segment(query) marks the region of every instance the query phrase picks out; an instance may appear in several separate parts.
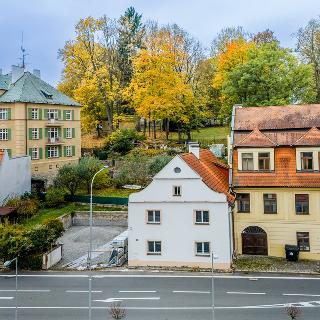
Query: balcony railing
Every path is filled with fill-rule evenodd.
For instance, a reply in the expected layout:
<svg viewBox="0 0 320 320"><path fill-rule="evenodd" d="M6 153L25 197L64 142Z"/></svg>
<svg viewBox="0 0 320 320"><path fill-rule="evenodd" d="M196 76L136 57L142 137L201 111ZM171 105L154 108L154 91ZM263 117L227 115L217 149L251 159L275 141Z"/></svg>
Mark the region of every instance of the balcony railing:
<svg viewBox="0 0 320 320"><path fill-rule="evenodd" d="M47 144L52 145L62 144L65 142L60 138L62 137L49 137L47 140Z"/></svg>
<svg viewBox="0 0 320 320"><path fill-rule="evenodd" d="M50 120L49 118L46 125L49 126L62 126L63 124L63 122L58 119L52 118Z"/></svg>

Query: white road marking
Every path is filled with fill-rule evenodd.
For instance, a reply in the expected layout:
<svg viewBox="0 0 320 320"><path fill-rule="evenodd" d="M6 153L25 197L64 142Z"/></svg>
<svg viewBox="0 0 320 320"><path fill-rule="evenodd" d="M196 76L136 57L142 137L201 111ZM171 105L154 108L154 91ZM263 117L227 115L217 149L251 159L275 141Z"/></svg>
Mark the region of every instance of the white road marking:
<svg viewBox="0 0 320 320"><path fill-rule="evenodd" d="M50 292L52 291L47 289L45 290L35 290L29 289L31 290L27 289L29 290L25 289L18 289L17 291L20 292L39 292L43 293L46 292ZM9 290L0 290L0 292L14 292L17 290L11 289L7 289Z"/></svg>
<svg viewBox="0 0 320 320"><path fill-rule="evenodd" d="M248 295L266 295L266 293L258 292L225 292L228 294L233 294Z"/></svg>
<svg viewBox="0 0 320 320"><path fill-rule="evenodd" d="M194 293L205 294L209 294L212 292L208 291L175 291L177 290L171 292L176 293Z"/></svg>
<svg viewBox="0 0 320 320"><path fill-rule="evenodd" d="M117 302L125 300L160 300L160 297L128 297L117 297L113 298L109 298L104 300L94 300L92 301L99 302L107 302L105 303L113 302Z"/></svg>
<svg viewBox="0 0 320 320"><path fill-rule="evenodd" d="M15 297L0 297L0 300L11 300Z"/></svg>
<svg viewBox="0 0 320 320"><path fill-rule="evenodd" d="M210 310L213 308L211 307L125 307L126 310ZM77 309L82 309L86 310L90 307L80 307L82 306L76 307L64 307L66 306L60 307L50 307L46 306L38 307L34 307L20 306L22 307L18 307L18 309L72 309L70 310ZM110 309L110 307L108 306L99 307L95 306L92 306L92 309L105 309L103 310ZM15 309L15 307L0 307L0 309Z"/></svg>
<svg viewBox="0 0 320 320"><path fill-rule="evenodd" d="M320 297L320 295L314 294L288 294L284 293L281 295L286 296L299 296L314 297Z"/></svg>
<svg viewBox="0 0 320 320"><path fill-rule="evenodd" d="M122 290L117 291L120 293L154 293L158 292L156 290L144 291L138 291Z"/></svg>
<svg viewBox="0 0 320 320"><path fill-rule="evenodd" d="M89 293L89 291L87 290L67 290L64 292L69 293ZM102 293L103 291L96 290L96 291L92 290L91 292L94 293Z"/></svg>

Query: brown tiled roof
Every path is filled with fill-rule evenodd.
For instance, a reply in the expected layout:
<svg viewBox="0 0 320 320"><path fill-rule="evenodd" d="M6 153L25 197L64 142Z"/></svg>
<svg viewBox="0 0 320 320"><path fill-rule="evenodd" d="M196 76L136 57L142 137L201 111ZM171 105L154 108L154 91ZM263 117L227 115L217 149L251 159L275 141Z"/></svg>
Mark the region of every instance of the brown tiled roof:
<svg viewBox="0 0 320 320"><path fill-rule="evenodd" d="M242 107L236 109L235 117L234 130L253 130L257 127L259 130L282 129L292 129L316 127L320 128L320 104L312 104L308 105L295 105L279 106L257 107Z"/></svg>
<svg viewBox="0 0 320 320"><path fill-rule="evenodd" d="M251 133L245 136L243 140L242 139L239 143L235 144L235 146L244 147L273 147L276 145L270 138L265 135L258 129L254 129Z"/></svg>
<svg viewBox="0 0 320 320"><path fill-rule="evenodd" d="M0 150L0 163L4 157L4 151L2 150Z"/></svg>
<svg viewBox="0 0 320 320"><path fill-rule="evenodd" d="M275 170L272 172L250 172L238 171L238 153L236 149L233 155L233 186L236 187L301 187L320 188L320 172L296 172L296 153L295 148L285 147L280 148L275 148Z"/></svg>
<svg viewBox="0 0 320 320"><path fill-rule="evenodd" d="M7 216L15 212L16 212L16 208L12 207L0 207L0 216Z"/></svg>
<svg viewBox="0 0 320 320"><path fill-rule="evenodd" d="M216 157L209 150L201 149L200 152L200 160L193 153L188 153L181 155L181 158L196 172L200 175L204 183L211 189L220 193L224 193L227 197L228 200L231 204L234 200L234 196L229 192L228 171L228 166L221 161Z"/></svg>
<svg viewBox="0 0 320 320"><path fill-rule="evenodd" d="M294 144L294 145L299 146L312 146L316 145L320 146L320 130L316 129L318 128L313 127L297 140Z"/></svg>

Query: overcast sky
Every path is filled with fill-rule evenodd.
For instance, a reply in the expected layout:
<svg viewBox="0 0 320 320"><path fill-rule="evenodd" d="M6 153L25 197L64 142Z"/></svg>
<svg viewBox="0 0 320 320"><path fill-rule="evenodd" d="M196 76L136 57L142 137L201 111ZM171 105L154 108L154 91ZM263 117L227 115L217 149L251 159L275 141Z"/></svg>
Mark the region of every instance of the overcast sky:
<svg viewBox="0 0 320 320"><path fill-rule="evenodd" d="M201 41L205 46L209 47L211 41L222 28L229 26L242 26L247 30L254 33L268 28L274 31L283 46L294 47L295 41L292 35L300 27L306 25L311 18L316 18L320 13L320 0L157 0L139 0L135 1L121 0L0 0L0 33L1 37L0 52L0 67L5 72L9 72L12 64L19 63L21 36L21 32L24 31L24 45L27 50L27 69L40 69L42 78L55 86L60 81L62 65L57 56L58 49L64 46L65 41L74 38L74 26L79 19L90 15L98 17L104 14L110 17L117 18L130 6L134 6L138 12L143 14L144 19L158 20L160 24L176 23Z"/></svg>

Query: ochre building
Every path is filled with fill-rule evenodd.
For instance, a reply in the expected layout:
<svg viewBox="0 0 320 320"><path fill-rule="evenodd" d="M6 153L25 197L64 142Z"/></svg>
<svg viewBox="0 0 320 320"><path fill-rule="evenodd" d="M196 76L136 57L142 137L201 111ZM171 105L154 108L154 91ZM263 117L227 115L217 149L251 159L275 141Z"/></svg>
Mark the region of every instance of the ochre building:
<svg viewBox="0 0 320 320"><path fill-rule="evenodd" d="M320 259L320 112L320 105L292 105L290 106L246 107L235 106L232 114L231 134L229 142L229 163L232 168L230 174L231 185L237 197L233 215L234 219L234 245L237 253L277 256L281 257L285 256L285 244L298 245L300 248L300 257L310 259Z"/></svg>

